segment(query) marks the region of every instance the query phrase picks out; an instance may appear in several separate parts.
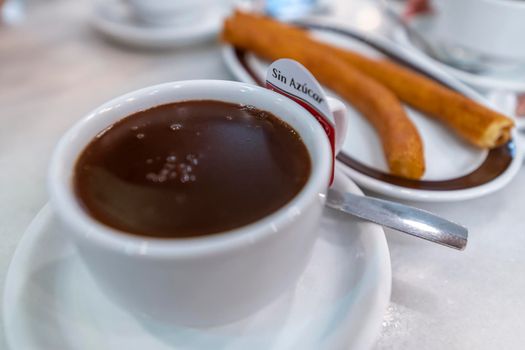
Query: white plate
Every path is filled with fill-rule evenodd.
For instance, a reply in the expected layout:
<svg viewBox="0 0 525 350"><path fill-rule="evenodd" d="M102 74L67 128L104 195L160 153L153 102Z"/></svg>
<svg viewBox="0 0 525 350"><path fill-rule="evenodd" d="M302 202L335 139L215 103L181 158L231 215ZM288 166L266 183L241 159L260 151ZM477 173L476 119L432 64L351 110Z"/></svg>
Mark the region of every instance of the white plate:
<svg viewBox="0 0 525 350"><path fill-rule="evenodd" d="M148 48L175 48L203 42L210 40L217 36L227 12L223 7L207 10L196 20L183 25L165 26L148 26L138 23L130 14L126 7L121 3L113 1L98 2L92 17L92 23L94 27L102 33L115 40L133 46Z"/></svg>
<svg viewBox="0 0 525 350"><path fill-rule="evenodd" d="M4 299L4 317L7 340L12 350L94 350L124 349L129 350L205 349L254 350L291 349L295 350L368 349L372 347L381 327L382 318L389 301L391 282L390 260L384 232L379 226L361 221L344 214L327 209L322 219L321 233L308 266L297 285L278 300L246 319L216 328L194 329L140 322L126 311L115 305L101 292L89 274L66 235L57 224L49 204L35 218L19 243L8 271ZM335 183L337 189L354 193L361 193L357 187L339 171Z"/></svg>
<svg viewBox="0 0 525 350"><path fill-rule="evenodd" d="M516 148L514 143L499 153L493 152L489 157L489 152L469 145L437 122L410 108L406 107L409 116L419 130L424 142L426 165L426 172L421 181L405 181L388 175L388 170L379 139L373 129L365 119L349 105L349 122L348 133L341 154L338 159L344 161L344 171L354 179L359 185L389 196L405 199L424 201L448 201L461 200L481 196L497 190L507 184L521 167L522 153L521 148ZM415 54L385 39L375 37L368 32L365 36L356 30L327 27L322 25L324 29L312 31L318 39L359 52L371 57L383 57L383 51L424 71L431 74L446 84L483 104L490 104L482 96L438 68L422 55ZM227 65L235 77L242 81L252 83L263 81L268 63L251 54L236 50L230 46L224 46L223 56ZM484 173L484 181L480 181L479 172L472 174L483 164L483 169L490 169L489 159L494 163L506 156L508 161L501 169L499 175ZM307 25L320 25L310 21ZM460 183L467 177L467 184ZM364 41L355 38L363 37Z"/></svg>
<svg viewBox="0 0 525 350"><path fill-rule="evenodd" d="M477 74L467 72L448 65L442 62L429 57L434 63L462 81L474 87L486 90L498 89L502 90L518 92L525 92L525 65L517 66L505 70L501 69ZM423 16L415 16L409 23L413 28L424 36L430 38L433 36L433 23L432 16L427 15ZM415 45L402 28L398 27L393 32L394 39L401 44L406 47L426 55L417 45Z"/></svg>

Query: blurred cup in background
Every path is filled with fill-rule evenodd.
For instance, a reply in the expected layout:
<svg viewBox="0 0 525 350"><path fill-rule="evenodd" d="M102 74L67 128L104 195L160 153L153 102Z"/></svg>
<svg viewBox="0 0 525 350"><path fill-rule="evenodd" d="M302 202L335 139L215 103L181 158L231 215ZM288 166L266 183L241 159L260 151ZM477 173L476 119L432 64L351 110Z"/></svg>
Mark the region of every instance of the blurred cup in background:
<svg viewBox="0 0 525 350"><path fill-rule="evenodd" d="M153 26L168 26L186 24L196 19L207 11L212 10L212 5L222 2L211 0L123 0L129 7L131 11L137 20L145 24Z"/></svg>
<svg viewBox="0 0 525 350"><path fill-rule="evenodd" d="M433 20L434 34L435 38L450 47L455 47L457 52L468 51L498 60L504 60L525 63L525 43L523 39L525 34L525 1L517 0L434 0L431 4L436 11Z"/></svg>

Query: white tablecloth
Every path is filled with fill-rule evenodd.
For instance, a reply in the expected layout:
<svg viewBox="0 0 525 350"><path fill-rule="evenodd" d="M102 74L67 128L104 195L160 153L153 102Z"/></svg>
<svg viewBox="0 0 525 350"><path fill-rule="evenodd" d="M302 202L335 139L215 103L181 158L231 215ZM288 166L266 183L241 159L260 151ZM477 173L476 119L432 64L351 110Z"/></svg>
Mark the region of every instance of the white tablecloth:
<svg viewBox="0 0 525 350"><path fill-rule="evenodd" d="M232 79L221 59L219 45L212 43L178 50L150 52L123 47L106 41L89 27L90 5L84 1L55 1L42 1L30 7L27 20L18 26L0 29L0 238L0 290L2 290L8 265L16 246L28 224L47 200L45 180L48 161L53 148L61 134L88 111L111 97L148 85L175 80L207 78ZM458 252L393 232L387 232L393 269L392 296L376 349L523 349L525 345L525 216L525 171L521 170L518 175L505 189L483 198L452 204L415 204L470 227L470 240L466 251ZM361 1L340 1L338 17L365 27L377 26L373 8ZM5 348L4 336L0 326L0 349ZM383 32L389 28L381 24ZM368 11L368 17L359 14Z"/></svg>

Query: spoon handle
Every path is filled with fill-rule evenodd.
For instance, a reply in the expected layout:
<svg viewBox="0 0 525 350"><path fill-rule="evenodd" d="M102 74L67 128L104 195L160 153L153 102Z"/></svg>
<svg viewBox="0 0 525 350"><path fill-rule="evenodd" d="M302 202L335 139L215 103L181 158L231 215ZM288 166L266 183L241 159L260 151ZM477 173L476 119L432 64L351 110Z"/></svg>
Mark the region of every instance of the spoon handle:
<svg viewBox="0 0 525 350"><path fill-rule="evenodd" d="M462 226L423 210L390 201L347 193L343 193L330 189L327 195L326 205L330 207L350 214L357 217L430 241L460 250L464 249L467 243L468 235L468 230Z"/></svg>

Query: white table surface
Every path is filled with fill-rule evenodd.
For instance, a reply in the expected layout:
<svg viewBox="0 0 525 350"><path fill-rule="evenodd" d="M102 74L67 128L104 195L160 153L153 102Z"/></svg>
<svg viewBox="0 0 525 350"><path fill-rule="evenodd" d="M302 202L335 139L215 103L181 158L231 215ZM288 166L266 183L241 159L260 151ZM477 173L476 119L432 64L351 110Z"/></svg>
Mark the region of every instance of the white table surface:
<svg viewBox="0 0 525 350"><path fill-rule="evenodd" d="M88 22L90 6L86 1L70 1L54 0L32 5L25 22L16 27L0 28L0 235L0 291L2 291L8 264L25 229L47 200L45 181L47 166L52 149L62 133L92 108L116 95L148 85L175 80L207 78L232 79L221 59L218 45L213 43L179 50L152 52L118 46L103 39L91 29ZM450 204L414 204L464 224L470 228L470 240L466 251L458 252L393 232L387 232L391 255L393 274L391 304L384 319L382 332L375 349L525 349L525 170L521 170L517 176L505 189L483 198ZM367 7L359 7L347 2L340 6L339 18L353 19L363 26L374 26L369 16L360 16L358 11L374 11ZM0 326L0 350L6 347L3 332Z"/></svg>

